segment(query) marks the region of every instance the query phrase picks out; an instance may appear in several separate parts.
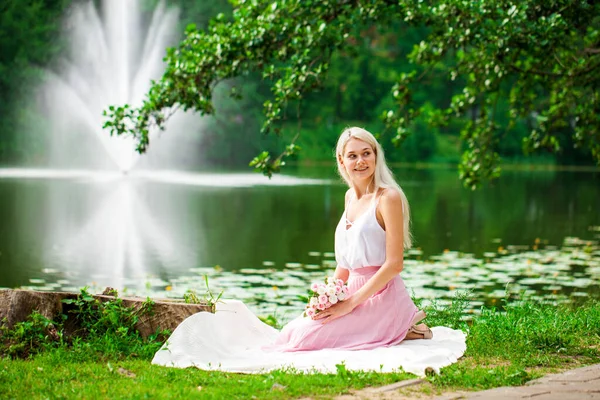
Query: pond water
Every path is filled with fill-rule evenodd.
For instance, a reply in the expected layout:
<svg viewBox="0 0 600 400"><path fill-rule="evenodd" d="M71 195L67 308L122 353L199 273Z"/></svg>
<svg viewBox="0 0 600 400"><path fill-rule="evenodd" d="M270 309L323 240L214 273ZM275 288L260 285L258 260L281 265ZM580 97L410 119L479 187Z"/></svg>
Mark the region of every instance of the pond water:
<svg viewBox="0 0 600 400"><path fill-rule="evenodd" d="M346 189L331 167L291 169L271 180L254 173L219 173L139 172L128 175L80 171L0 170L0 286L34 288L44 290L75 290L86 285L98 291L109 285L123 293L161 297L182 297L187 290L205 293L205 274L213 294L224 290L224 297L243 299L259 314L275 314L284 320L303 309L298 294L304 294L309 283L334 270L333 231L343 211L343 195ZM498 182L474 193L462 187L455 170L404 167L394 169L410 201L415 248L407 252L403 278L416 297L448 302L457 290L473 290L472 310L483 304L494 304L509 291L555 302L600 296L600 172L506 171Z"/></svg>

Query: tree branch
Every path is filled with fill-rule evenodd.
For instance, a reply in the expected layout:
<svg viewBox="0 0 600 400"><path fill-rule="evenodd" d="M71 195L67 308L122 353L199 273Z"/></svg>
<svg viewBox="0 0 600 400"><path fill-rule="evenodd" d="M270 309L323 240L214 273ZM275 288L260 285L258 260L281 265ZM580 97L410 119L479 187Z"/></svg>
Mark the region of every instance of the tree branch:
<svg viewBox="0 0 600 400"><path fill-rule="evenodd" d="M532 68L528 70L521 68L511 64L511 65L507 66L514 71L526 74L532 74L544 76L558 77L562 77L567 76L567 74L561 73L557 73L545 71L540 70Z"/></svg>

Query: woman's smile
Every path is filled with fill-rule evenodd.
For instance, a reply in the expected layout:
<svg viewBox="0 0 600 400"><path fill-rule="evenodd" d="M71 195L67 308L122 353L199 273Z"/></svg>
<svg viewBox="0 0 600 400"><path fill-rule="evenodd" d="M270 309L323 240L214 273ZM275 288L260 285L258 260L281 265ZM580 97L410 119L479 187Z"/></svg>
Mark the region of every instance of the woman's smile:
<svg viewBox="0 0 600 400"><path fill-rule="evenodd" d="M371 145L361 140L352 138L354 139L349 140L345 148L344 158L343 162L349 175L351 175L361 179L369 178L375 170L376 155Z"/></svg>

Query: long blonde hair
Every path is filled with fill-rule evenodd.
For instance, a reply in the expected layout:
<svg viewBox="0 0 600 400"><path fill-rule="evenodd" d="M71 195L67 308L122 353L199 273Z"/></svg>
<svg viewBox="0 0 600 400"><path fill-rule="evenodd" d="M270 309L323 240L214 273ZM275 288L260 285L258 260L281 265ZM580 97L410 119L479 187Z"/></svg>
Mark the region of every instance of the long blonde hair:
<svg viewBox="0 0 600 400"><path fill-rule="evenodd" d="M349 187L354 186L345 168L341 162L343 158L345 148L349 140L353 138L368 143L373 149L376 156L376 164L374 176L374 194L381 188L385 189L390 188L397 190L401 194L403 217L403 234L404 248L407 249L412 246L412 239L410 231L410 210L408 201L402 189L394 178L393 174L386 163L383 149L374 136L369 132L362 128L356 127L351 127L345 129L339 137L336 148L336 160L339 173Z"/></svg>

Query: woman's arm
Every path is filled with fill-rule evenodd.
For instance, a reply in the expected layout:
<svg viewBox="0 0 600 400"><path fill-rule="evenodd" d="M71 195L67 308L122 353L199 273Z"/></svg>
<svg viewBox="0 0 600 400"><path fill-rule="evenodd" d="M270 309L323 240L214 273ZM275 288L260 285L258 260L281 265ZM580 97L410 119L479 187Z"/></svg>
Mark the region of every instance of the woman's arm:
<svg viewBox="0 0 600 400"><path fill-rule="evenodd" d="M334 274L334 278L338 279L342 279L344 282L345 283L347 282L349 275L349 270L345 268L338 266L337 266Z"/></svg>
<svg viewBox="0 0 600 400"><path fill-rule="evenodd" d="M397 191L387 189L381 197L379 204L379 210L384 223L386 235L386 260L379 270L353 295L345 301L341 302L318 314L314 319L324 319L322 323L326 323L336 319L350 312L356 307L383 288L387 283L401 272L403 268L403 223L402 200L400 195Z"/></svg>

